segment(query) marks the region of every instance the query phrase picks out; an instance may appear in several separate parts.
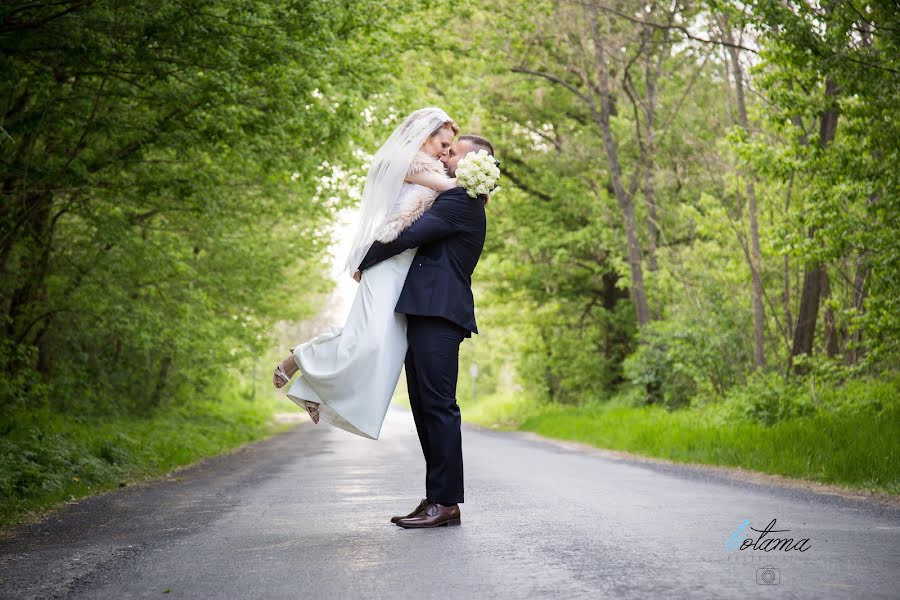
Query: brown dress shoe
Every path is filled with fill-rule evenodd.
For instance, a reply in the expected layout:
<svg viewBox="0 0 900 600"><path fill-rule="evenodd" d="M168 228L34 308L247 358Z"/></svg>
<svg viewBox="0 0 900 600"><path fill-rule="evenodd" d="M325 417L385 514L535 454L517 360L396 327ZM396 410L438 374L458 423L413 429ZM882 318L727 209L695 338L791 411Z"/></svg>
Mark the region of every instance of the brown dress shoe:
<svg viewBox="0 0 900 600"><path fill-rule="evenodd" d="M413 517L417 515L425 509L430 502L426 499L422 499L418 506L410 513L404 516L394 516L390 519L392 523L397 523L400 519L409 518Z"/></svg>
<svg viewBox="0 0 900 600"><path fill-rule="evenodd" d="M401 519L395 524L405 528L426 528L451 525L461 525L460 510L457 504L447 507L435 502L428 504L424 511L416 516Z"/></svg>

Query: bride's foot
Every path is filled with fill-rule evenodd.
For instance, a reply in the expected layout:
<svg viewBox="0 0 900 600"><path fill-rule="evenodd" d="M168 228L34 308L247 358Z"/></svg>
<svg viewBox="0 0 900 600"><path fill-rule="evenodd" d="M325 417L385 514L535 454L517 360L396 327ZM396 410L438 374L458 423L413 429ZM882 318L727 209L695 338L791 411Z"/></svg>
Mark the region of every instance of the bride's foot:
<svg viewBox="0 0 900 600"><path fill-rule="evenodd" d="M280 388L287 384L291 378L298 370L297 365L292 353L291 353L277 365L273 375L273 383L276 388Z"/></svg>
<svg viewBox="0 0 900 600"><path fill-rule="evenodd" d="M314 402L308 401L304 401L307 409L314 423L319 423L319 417L318 404Z"/></svg>

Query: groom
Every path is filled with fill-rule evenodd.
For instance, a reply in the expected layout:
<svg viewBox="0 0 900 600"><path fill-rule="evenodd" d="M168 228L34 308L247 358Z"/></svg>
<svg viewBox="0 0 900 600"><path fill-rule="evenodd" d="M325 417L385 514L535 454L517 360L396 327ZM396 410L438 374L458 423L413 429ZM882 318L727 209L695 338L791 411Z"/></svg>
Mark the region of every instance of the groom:
<svg viewBox="0 0 900 600"><path fill-rule="evenodd" d="M385 244L375 242L359 265L360 272L407 249L418 247L418 251L405 280L395 311L406 314L408 346L405 367L410 404L426 463L426 496L415 510L404 517L394 517L390 520L403 528L422 528L461 524L458 503L464 502L460 411L456 401L459 347L463 339L477 332L471 283L471 276L482 252L486 233L484 202L479 198L471 198L461 186L440 194L430 209L393 241ZM483 149L493 156L493 146L481 136L463 135L454 143L444 161L449 175L454 178L458 161L467 154Z"/></svg>

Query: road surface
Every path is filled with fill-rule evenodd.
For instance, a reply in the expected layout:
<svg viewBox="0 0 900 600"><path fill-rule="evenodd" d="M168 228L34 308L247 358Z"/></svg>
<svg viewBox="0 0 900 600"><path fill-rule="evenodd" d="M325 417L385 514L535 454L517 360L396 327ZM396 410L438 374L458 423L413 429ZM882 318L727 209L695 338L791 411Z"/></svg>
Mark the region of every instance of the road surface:
<svg viewBox="0 0 900 600"><path fill-rule="evenodd" d="M0 542L0 598L316 598L475 598L900 598L900 507L752 481L699 469L633 460L545 441L530 434L492 431L463 425L465 496L460 527L408 530L389 523L391 515L409 512L424 494L424 465L410 412L392 406L378 442L319 424L306 423L269 439L205 461L165 478L75 502L44 522L16 528ZM746 518L752 528L788 529L767 537L807 539L806 551L729 550L725 544ZM759 534L746 529L735 540L756 539Z"/></svg>

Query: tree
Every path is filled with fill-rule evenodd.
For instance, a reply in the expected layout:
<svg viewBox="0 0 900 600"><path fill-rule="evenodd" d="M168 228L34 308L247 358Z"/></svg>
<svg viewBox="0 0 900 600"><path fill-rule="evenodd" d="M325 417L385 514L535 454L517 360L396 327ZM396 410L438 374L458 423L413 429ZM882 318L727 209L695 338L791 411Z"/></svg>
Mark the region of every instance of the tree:
<svg viewBox="0 0 900 600"><path fill-rule="evenodd" d="M321 255L328 241L320 232L331 219L336 201L315 192L322 162L346 150L349 136L365 126L360 116L365 96L383 85L396 66L382 55L403 49L406 37L398 32L394 47L382 45L382 33L415 17L416 6L367 2L340 4L323 1L287 4L260 0L238 3L209 0L122 3L76 1L6 5L0 11L0 40L3 46L0 121L0 312L4 333L0 364L7 378L36 368L43 381L55 384L55 401L120 397L120 404L155 404L185 386L198 389L237 358L260 351L273 320L302 314L304 301L295 291L322 288ZM28 394L24 387L4 391L3 401Z"/></svg>

